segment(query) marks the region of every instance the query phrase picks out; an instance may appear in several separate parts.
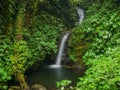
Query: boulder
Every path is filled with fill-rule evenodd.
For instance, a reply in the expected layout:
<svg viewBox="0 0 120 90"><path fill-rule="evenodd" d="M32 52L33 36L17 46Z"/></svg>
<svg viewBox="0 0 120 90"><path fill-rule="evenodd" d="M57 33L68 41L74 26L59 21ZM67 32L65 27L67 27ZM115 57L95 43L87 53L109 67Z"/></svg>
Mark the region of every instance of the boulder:
<svg viewBox="0 0 120 90"><path fill-rule="evenodd" d="M21 90L20 86L10 86L8 90Z"/></svg>
<svg viewBox="0 0 120 90"><path fill-rule="evenodd" d="M21 90L21 87L19 86L10 86L8 90ZM28 85L27 89L23 89L26 90L30 90Z"/></svg>
<svg viewBox="0 0 120 90"><path fill-rule="evenodd" d="M35 84L31 86L31 90L47 90L45 87L39 84Z"/></svg>

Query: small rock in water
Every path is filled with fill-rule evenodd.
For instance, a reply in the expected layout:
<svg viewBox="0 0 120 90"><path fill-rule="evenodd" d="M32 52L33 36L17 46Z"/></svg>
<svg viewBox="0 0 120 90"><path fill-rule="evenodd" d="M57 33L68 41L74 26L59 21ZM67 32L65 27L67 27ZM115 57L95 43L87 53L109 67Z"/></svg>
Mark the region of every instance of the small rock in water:
<svg viewBox="0 0 120 90"><path fill-rule="evenodd" d="M47 90L45 87L39 84L35 84L31 86L31 90Z"/></svg>

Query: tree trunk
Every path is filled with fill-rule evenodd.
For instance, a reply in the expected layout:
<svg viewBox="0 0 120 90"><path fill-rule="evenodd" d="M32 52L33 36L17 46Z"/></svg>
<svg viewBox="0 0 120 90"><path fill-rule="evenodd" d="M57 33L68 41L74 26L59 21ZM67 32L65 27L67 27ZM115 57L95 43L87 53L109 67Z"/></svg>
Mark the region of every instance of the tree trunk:
<svg viewBox="0 0 120 90"><path fill-rule="evenodd" d="M21 90L29 90L29 88L25 80L24 74L20 72L19 72L16 77L17 77L18 80L20 84L21 88Z"/></svg>
<svg viewBox="0 0 120 90"><path fill-rule="evenodd" d="M23 37L22 33L23 31L24 15L24 11L25 7L26 4L24 3L19 4L22 5L20 7L22 8L19 8L19 11L17 16L16 25L16 38L15 43L18 43L22 41ZM24 72L23 70L24 66L24 65L23 63L23 68L19 69L21 70L16 70L16 77L18 80L20 84L21 88L21 90L29 90L27 83L25 79L23 71ZM18 50L18 52L16 51L14 56L16 56L16 54L19 54L17 55L18 57L20 53L19 52ZM19 61L20 56L18 59ZM16 63L18 64L20 63ZM17 66L19 65L15 65Z"/></svg>

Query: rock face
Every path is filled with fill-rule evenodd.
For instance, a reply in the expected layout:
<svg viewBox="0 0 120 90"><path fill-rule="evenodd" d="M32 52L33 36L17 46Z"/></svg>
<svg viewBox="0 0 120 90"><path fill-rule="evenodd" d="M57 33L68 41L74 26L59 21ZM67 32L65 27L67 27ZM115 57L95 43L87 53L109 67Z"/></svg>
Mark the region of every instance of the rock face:
<svg viewBox="0 0 120 90"><path fill-rule="evenodd" d="M47 90L45 87L39 84L35 84L31 86L31 90Z"/></svg>

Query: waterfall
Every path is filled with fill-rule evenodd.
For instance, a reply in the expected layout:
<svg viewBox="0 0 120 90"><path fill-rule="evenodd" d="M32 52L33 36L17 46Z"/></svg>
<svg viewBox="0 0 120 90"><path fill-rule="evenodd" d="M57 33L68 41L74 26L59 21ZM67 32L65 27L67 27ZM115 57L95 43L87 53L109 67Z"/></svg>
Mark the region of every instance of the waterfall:
<svg viewBox="0 0 120 90"><path fill-rule="evenodd" d="M56 62L56 65L60 65L61 63L61 61L64 49L65 45L65 43L70 33L71 32L69 32L65 34L60 45L58 54Z"/></svg>
<svg viewBox="0 0 120 90"><path fill-rule="evenodd" d="M77 12L79 16L79 23L81 23L83 21L84 17L84 10L79 8L75 8L77 9Z"/></svg>
<svg viewBox="0 0 120 90"><path fill-rule="evenodd" d="M65 44L66 41L70 33L71 32L67 32L63 37L63 38L60 45L57 57L56 62L55 64L47 66L50 68L57 68L62 67L61 63L64 50ZM79 23L81 23L83 21L84 17L84 10L83 9L77 8L77 12L79 16Z"/></svg>

